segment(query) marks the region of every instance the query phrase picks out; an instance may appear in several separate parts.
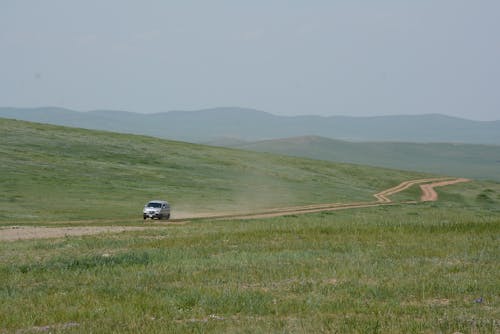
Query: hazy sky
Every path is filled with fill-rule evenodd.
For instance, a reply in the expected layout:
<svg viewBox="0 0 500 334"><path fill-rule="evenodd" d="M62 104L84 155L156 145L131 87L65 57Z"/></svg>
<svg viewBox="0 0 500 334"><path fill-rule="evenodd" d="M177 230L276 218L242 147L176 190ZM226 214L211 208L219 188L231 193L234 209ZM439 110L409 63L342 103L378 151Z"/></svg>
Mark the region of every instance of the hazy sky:
<svg viewBox="0 0 500 334"><path fill-rule="evenodd" d="M174 110L191 110L222 106L236 106L254 108L277 114L366 115L440 113L479 120L500 119L500 0L322 0L302 1L255 0L249 1L227 0L132 1L116 0L55 1L0 0L0 106L61 106L79 110L114 109L141 112L156 112Z"/></svg>

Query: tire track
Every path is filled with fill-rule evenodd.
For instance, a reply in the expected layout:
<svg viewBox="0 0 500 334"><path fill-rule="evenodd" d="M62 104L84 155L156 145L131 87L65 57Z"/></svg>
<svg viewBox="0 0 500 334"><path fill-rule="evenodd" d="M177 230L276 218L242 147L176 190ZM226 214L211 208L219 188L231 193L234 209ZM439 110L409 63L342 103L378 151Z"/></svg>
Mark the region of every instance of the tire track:
<svg viewBox="0 0 500 334"><path fill-rule="evenodd" d="M435 192L434 187L438 187L450 185L463 182L468 182L471 180L463 178L459 178L459 179L444 181L433 183L420 185L420 187L422 191L422 195L420 200L423 202L432 201L437 201L438 199L438 195L436 191Z"/></svg>
<svg viewBox="0 0 500 334"><path fill-rule="evenodd" d="M409 202L394 202L388 197L405 190L414 185L418 184L422 186L430 182L429 187L422 188L422 191L429 192L436 192L432 189L435 187L450 185L455 183L471 181L470 180L461 178L460 179L440 178L428 178L424 179L420 179L405 181L396 186L375 194L373 195L377 201L368 202L340 203L323 204L274 209L258 213L235 215L229 215L214 217L211 218L219 220L240 219L253 219L277 217L282 216L321 212L348 209L373 207L378 206L383 206L399 204Z"/></svg>
<svg viewBox="0 0 500 334"><path fill-rule="evenodd" d="M392 188L387 189L374 195L374 197L378 199L376 200L380 203L389 203L393 202L387 197L395 194L405 190L416 184L422 184L420 183L439 181L449 180L449 178L429 178L427 179L421 179L415 180L405 181L396 186Z"/></svg>

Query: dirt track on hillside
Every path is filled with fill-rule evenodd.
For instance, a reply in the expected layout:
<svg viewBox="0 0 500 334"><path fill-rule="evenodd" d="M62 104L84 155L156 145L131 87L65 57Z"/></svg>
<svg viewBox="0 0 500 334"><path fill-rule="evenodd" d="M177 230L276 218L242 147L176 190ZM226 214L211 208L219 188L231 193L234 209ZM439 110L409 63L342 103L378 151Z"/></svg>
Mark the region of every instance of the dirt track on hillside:
<svg viewBox="0 0 500 334"><path fill-rule="evenodd" d="M459 178L459 179L444 181L428 184L424 184L420 185L420 187L422 191L421 201L423 202L430 201L435 201L438 199L438 195L436 191L435 192L434 187L438 187L450 185L457 183L464 182L468 182L471 180L463 178Z"/></svg>
<svg viewBox="0 0 500 334"><path fill-rule="evenodd" d="M376 200L370 202L336 203L311 205L272 209L257 213L227 214L215 214L199 215L173 220L166 225L180 224L187 223L186 219L203 218L208 218L221 220L238 219L255 219L304 214L318 212L371 207L387 205L401 204L401 202L394 202L388 197L405 190L414 185L419 184L422 191L421 202L437 201L438 196L434 188L453 184L461 182L467 182L471 180L460 178L453 179L449 178L429 178L425 179L412 180L403 182L396 186L377 193L373 195ZM104 233L115 233L127 231L136 231L165 228L158 224L145 226L103 226L53 227L13 226L0 228L0 241L8 241L34 239L54 238L89 235ZM102 220L101 222L120 222L118 221Z"/></svg>
<svg viewBox="0 0 500 334"><path fill-rule="evenodd" d="M403 182L396 186L375 194L376 201L370 202L338 203L313 205L274 209L263 212L252 214L232 215L212 217L216 219L251 219L264 218L320 212L347 209L363 208L386 205L402 204L400 202L394 202L388 197L405 190L414 185L423 183L427 187L421 188L430 194L421 197L421 201L435 201L439 198L433 188L443 186L449 185L461 182L467 182L471 180L460 178L461 179L439 178L429 178L425 179L412 180Z"/></svg>

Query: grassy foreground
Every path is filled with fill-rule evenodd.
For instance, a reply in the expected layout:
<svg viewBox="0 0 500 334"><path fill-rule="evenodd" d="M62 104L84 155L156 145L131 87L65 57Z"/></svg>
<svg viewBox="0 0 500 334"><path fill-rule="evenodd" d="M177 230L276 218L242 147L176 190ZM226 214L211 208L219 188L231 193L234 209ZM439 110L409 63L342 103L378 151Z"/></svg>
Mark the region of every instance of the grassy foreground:
<svg viewBox="0 0 500 334"><path fill-rule="evenodd" d="M279 332L300 333L322 332L393 333L498 333L500 329L499 261L500 247L500 214L493 209L479 208L474 209L448 203L444 205L424 204L402 207L384 207L250 221L217 221L203 220L184 225L172 225L161 230L48 240L0 243L0 332L36 332L38 327L49 326L52 331L81 333L198 332L259 333Z"/></svg>

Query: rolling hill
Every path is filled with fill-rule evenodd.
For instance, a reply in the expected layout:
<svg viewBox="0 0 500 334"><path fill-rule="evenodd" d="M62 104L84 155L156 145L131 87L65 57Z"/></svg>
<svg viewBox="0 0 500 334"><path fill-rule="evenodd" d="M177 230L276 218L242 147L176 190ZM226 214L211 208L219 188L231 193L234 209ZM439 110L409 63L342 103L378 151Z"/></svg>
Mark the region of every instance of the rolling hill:
<svg viewBox="0 0 500 334"><path fill-rule="evenodd" d="M358 117L336 116L327 117L317 116L279 116L251 109L235 108L219 108L194 111L174 111L152 114L143 114L119 111L100 110L85 112L79 112L67 109L46 107L47 108L0 108L0 117L59 125L146 135L169 139L200 143L226 138L250 141L312 135L352 141L393 141L416 142L443 142L485 144L493 144L500 145L500 121L479 122L436 114L405 116Z"/></svg>
<svg viewBox="0 0 500 334"><path fill-rule="evenodd" d="M314 136L299 137L261 141L250 143L241 143L224 141L220 143L212 142L212 144L217 144L262 152L266 152L331 161L401 169L472 178L500 181L500 146L488 145L437 143L367 142L349 142Z"/></svg>
<svg viewBox="0 0 500 334"><path fill-rule="evenodd" d="M399 171L268 154L164 140L150 137L72 128L4 119L0 119L0 221L9 222L52 221L129 218L140 217L142 206L150 199L164 198L170 201L174 209L174 216L180 212L198 213L211 212L250 212L257 209L319 203L348 202L372 200L372 194L411 178L418 178L427 175Z"/></svg>

